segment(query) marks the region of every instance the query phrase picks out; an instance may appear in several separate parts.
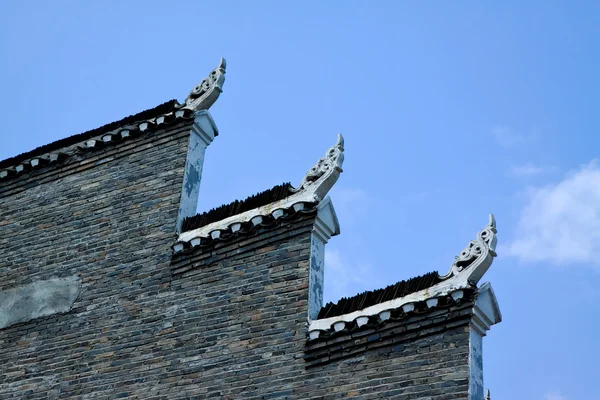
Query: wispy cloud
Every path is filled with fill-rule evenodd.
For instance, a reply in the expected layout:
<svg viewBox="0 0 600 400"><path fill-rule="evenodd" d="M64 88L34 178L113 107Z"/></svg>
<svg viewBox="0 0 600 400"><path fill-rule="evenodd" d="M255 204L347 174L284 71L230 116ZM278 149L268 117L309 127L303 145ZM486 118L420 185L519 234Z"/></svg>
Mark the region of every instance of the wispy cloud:
<svg viewBox="0 0 600 400"><path fill-rule="evenodd" d="M350 224L351 225L361 218L367 215L370 202L369 197L365 191L361 189L350 188L346 187L334 187L332 190L330 195L333 201L337 215L342 225Z"/></svg>
<svg viewBox="0 0 600 400"><path fill-rule="evenodd" d="M525 262L549 262L556 265L581 264L600 266L600 166L594 161L567 175L562 181L542 187L529 189L526 206L522 210L514 239L504 250L506 254L514 256Z"/></svg>
<svg viewBox="0 0 600 400"><path fill-rule="evenodd" d="M503 126L496 126L491 129L491 132L494 137L499 145L506 148L510 148L523 145L532 143L536 141L538 136L536 132L526 133L517 132L513 129L509 127Z"/></svg>
<svg viewBox="0 0 600 400"><path fill-rule="evenodd" d="M543 167L529 162L524 164L511 166L509 170L509 175L516 177L522 177L527 178L539 175L550 172L551 168Z"/></svg>
<svg viewBox="0 0 600 400"><path fill-rule="evenodd" d="M556 392L549 392L544 395L544 400L568 400L566 396L563 396L563 395Z"/></svg>
<svg viewBox="0 0 600 400"><path fill-rule="evenodd" d="M325 255L325 294L328 301L336 301L342 297L351 296L365 290L381 286L380 280L376 278L372 264L357 262L349 257L345 257L339 250L326 248Z"/></svg>
<svg viewBox="0 0 600 400"><path fill-rule="evenodd" d="M351 247L347 252L333 248L330 243L326 248L325 255L325 293L326 301L336 301L340 298L354 295L359 292L381 286L380 280L376 278L375 270L371 263L359 261L355 256ZM369 209L372 205L372 200L365 190L347 187L338 186L333 188L330 194L342 229L350 227L363 218L367 217ZM346 246L363 247L357 244L362 238L351 235L345 238L351 242L346 242ZM365 256L363 251L361 256Z"/></svg>

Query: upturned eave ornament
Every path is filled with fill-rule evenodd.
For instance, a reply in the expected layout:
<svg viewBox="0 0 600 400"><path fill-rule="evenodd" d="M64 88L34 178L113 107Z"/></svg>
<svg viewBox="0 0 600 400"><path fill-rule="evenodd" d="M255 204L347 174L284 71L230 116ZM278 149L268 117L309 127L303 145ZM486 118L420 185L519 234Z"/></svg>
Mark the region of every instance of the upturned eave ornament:
<svg viewBox="0 0 600 400"><path fill-rule="evenodd" d="M226 62L224 58L221 58L218 66L213 70L212 70L207 78L203 79L201 83L191 90L189 94L180 108L194 111L207 110L215 103L222 91L222 87L225 80L226 66Z"/></svg>
<svg viewBox="0 0 600 400"><path fill-rule="evenodd" d="M497 233L495 217L490 213L488 223L478 234L476 239L469 242L466 248L456 257L447 274L440 277L442 280L461 279L472 285L476 285L491 265L494 257L496 257L495 249L497 241L496 233Z"/></svg>
<svg viewBox="0 0 600 400"><path fill-rule="evenodd" d="M316 202L322 200L337 181L342 170L342 166L344 159L344 139L342 135L338 134L336 143L332 147L328 149L324 157L321 157L313 167L309 169L294 192L304 192L311 191L314 193Z"/></svg>

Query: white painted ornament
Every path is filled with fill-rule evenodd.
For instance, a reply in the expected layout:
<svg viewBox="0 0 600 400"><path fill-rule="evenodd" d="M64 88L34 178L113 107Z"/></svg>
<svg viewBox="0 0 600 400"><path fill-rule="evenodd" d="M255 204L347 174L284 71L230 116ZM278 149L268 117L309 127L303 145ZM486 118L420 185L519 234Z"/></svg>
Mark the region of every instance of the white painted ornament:
<svg viewBox="0 0 600 400"><path fill-rule="evenodd" d="M381 321L385 321L391 318L391 312L388 310L384 310L386 311L383 311L378 314L379 318Z"/></svg>

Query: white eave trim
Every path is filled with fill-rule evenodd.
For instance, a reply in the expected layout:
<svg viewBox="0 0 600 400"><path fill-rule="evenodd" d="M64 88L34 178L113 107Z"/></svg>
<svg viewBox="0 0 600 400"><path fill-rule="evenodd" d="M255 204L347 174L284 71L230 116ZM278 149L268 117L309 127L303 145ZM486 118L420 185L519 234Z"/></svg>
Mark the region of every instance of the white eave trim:
<svg viewBox="0 0 600 400"><path fill-rule="evenodd" d="M255 220L260 224L260 217L271 215L276 219L282 215L281 211L293 207L297 211L303 208L304 203L320 203L321 216L314 231L327 241L329 237L339 233L339 223L330 200L324 197L338 179L343 161L344 142L342 137L339 133L337 141L326 153L305 175L302 181L293 194L281 200L244 212L190 231L183 232L178 236L177 243L189 242L195 239L212 236L211 232L229 229L233 224L240 224ZM183 246L176 244L179 249Z"/></svg>
<svg viewBox="0 0 600 400"><path fill-rule="evenodd" d="M469 288L467 283L456 280L445 281L426 289L408 295L403 297L394 299L343 315L327 318L309 321L309 332L317 330L326 331L331 329L336 322L351 322L360 317L367 317L379 315L381 312L391 310L397 309L403 306L437 297L444 296L454 292Z"/></svg>
<svg viewBox="0 0 600 400"><path fill-rule="evenodd" d="M340 234L340 225L332 202L329 196L328 196L320 202L317 209L317 217L313 229L314 234L325 243L333 236Z"/></svg>
<svg viewBox="0 0 600 400"><path fill-rule="evenodd" d="M473 311L472 326L480 335L485 336L487 331L489 330L491 326L502 321L502 317L496 297L490 283L486 282L479 288Z"/></svg>
<svg viewBox="0 0 600 400"><path fill-rule="evenodd" d="M443 280L432 287L402 297L394 299L343 315L323 319L309 320L309 333L319 331L326 331L332 329L337 324L351 322L361 317L368 317L377 315L381 316L384 312L402 307L406 311L414 307L414 303L449 295L456 299L462 297L462 290L474 287L491 265L495 256L496 234L496 225L495 218L490 214L488 224L478 234L476 239L469 242L468 246L457 256L447 275L439 277ZM478 302L475 306L473 326L485 333L491 325L501 321L501 316L491 285L487 283L480 287L478 294ZM427 307L433 307L437 303L432 300L427 302ZM314 333L309 337L318 337L318 334Z"/></svg>
<svg viewBox="0 0 600 400"><path fill-rule="evenodd" d="M291 207L295 204L302 203L313 203L319 201L313 193L302 192L264 206L253 209L201 227L190 231L181 233L176 241L181 242L188 242L195 238L199 238L208 237L212 231L228 229L232 225L238 223L243 223L251 221L254 217L269 215L279 209L286 209Z"/></svg>

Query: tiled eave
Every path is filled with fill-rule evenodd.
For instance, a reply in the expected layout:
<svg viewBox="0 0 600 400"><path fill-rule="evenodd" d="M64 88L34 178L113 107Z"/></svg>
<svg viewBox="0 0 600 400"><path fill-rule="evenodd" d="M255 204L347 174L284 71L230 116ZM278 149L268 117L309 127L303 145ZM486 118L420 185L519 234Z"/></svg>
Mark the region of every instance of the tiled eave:
<svg viewBox="0 0 600 400"><path fill-rule="evenodd" d="M297 202L285 207L280 207L272 212L266 212L267 206L228 218L235 220L230 224L223 223L225 220L210 224L198 229L181 234L179 240L172 246L175 257L177 256L213 248L216 243L233 240L241 236L252 234L262 228L272 228L278 226L282 223L296 218L300 216L316 213L318 209L318 205L314 202ZM185 237L185 240L180 239L185 234L190 234ZM265 213L258 213L262 208Z"/></svg>
<svg viewBox="0 0 600 400"><path fill-rule="evenodd" d="M473 317L474 304L479 296L478 290L468 289L463 292L463 296L456 299L450 295L438 298L436 306L429 306L424 302L417 302L412 310L405 312L400 308L392 310L382 319L376 316L370 318L362 325L348 323L340 331L332 330L322 332L318 338L307 340L304 349L304 357L306 369L341 361L345 359L350 363L359 362L366 351L375 351L380 354L401 353L412 347L406 344L433 335L438 335L450 330L469 325Z"/></svg>
<svg viewBox="0 0 600 400"><path fill-rule="evenodd" d="M310 322L308 343L330 342L338 337L347 337L350 333L354 337L364 331L377 330L392 322L407 324L402 330L418 330L422 328L420 324L413 324L414 317L421 315L431 320L427 323L435 324L437 319L443 323L446 319L440 314L443 310L470 303L470 325L480 336L485 336L491 326L500 322L502 318L494 292L489 283L485 283L478 288L472 286L456 289L447 288L447 291L427 297L420 293L415 293L411 299L405 298L396 300L411 300L409 301L389 301L373 307L366 308L347 318L329 318ZM320 320L321 324L313 324Z"/></svg>
<svg viewBox="0 0 600 400"><path fill-rule="evenodd" d="M491 265L496 254L495 250L496 242L496 222L494 217L490 214L488 223L455 259L447 274L439 277L440 281L434 285L406 295L385 301L339 315L320 319L310 320L308 329L309 339L316 339L324 332L344 330L347 324L361 326L367 323L370 318L376 317L383 321L389 318L392 311L401 309L405 313L414 310L417 304L424 305L428 308L437 306L439 299L448 296L458 299L462 297L465 290L476 288L479 281Z"/></svg>
<svg viewBox="0 0 600 400"><path fill-rule="evenodd" d="M24 173L46 166L57 165L61 164L66 161L72 156L84 152L90 152L98 150L108 145L122 142L149 132L153 131L162 126L175 123L179 120L190 119L194 118L194 112L187 109L180 109L153 118L140 121L132 124L128 124L113 130L85 139L80 142L52 151L40 154L19 162L18 164L0 169L0 182L18 178L24 176Z"/></svg>
<svg viewBox="0 0 600 400"><path fill-rule="evenodd" d="M337 180L342 170L344 144L342 135L338 135L337 141L325 154L305 175L302 181L296 189L292 189L293 194L280 200L225 218L189 231L182 232L173 246L173 250L175 254L182 252L186 249L198 247L224 236L235 234L247 226L258 226L268 220L275 221L297 212L300 212L317 204L326 207L330 206L330 201L325 196ZM337 220L332 224L334 231L328 232L319 232L323 237L338 234ZM328 228L319 225L317 231ZM331 210L332 218L336 220L335 213Z"/></svg>
<svg viewBox="0 0 600 400"><path fill-rule="evenodd" d="M462 299L466 292L472 291L473 287L460 283L454 286L452 281L449 285L441 285L447 282L441 282L443 283L406 296L381 303L350 313L333 317L309 321L309 339L313 340L317 339L324 333L338 332L353 327L360 327L374 321L383 322L391 318L392 314L399 314L403 315L408 314L438 307L439 305L444 304Z"/></svg>

